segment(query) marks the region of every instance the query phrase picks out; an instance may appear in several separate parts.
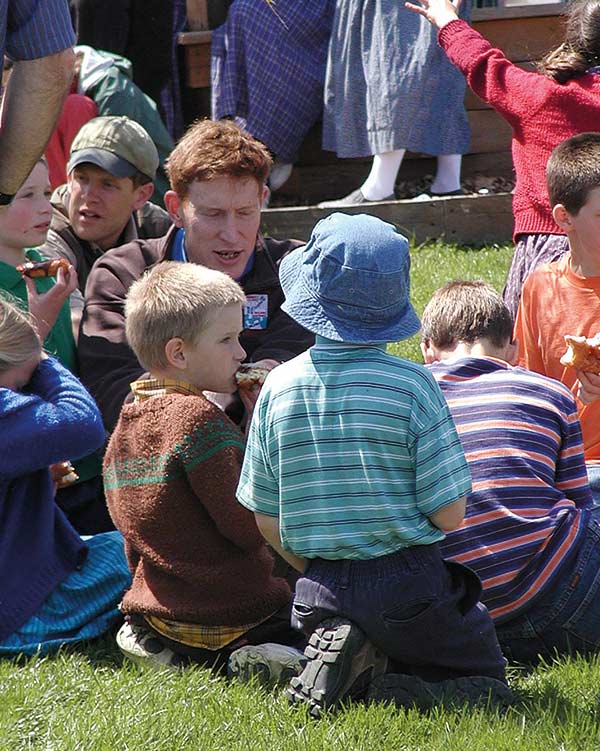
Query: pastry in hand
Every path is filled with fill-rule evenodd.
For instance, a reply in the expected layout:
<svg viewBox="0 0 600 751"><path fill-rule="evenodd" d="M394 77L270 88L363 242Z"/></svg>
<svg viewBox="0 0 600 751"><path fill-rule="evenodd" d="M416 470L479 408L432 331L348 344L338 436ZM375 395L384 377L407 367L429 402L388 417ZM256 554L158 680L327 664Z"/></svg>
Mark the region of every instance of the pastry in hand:
<svg viewBox="0 0 600 751"><path fill-rule="evenodd" d="M69 261L62 259L51 259L38 262L33 262L29 261L17 266L16 270L24 276L33 278L46 277L55 277L61 267L67 272L70 265Z"/></svg>
<svg viewBox="0 0 600 751"><path fill-rule="evenodd" d="M64 462L59 462L50 466L50 470L52 479L56 484L57 488L67 487L77 481L79 477L75 471L73 465L68 461L62 461Z"/></svg>
<svg viewBox="0 0 600 751"><path fill-rule="evenodd" d="M242 364L235 375L236 380L239 388L244 389L250 389L257 385L262 386L269 372L268 369L256 366L251 363Z"/></svg>
<svg viewBox="0 0 600 751"><path fill-rule="evenodd" d="M560 363L585 372L600 374L600 334L596 334L593 338L587 338L584 336L579 336L565 335L564 338L568 349L560 359Z"/></svg>

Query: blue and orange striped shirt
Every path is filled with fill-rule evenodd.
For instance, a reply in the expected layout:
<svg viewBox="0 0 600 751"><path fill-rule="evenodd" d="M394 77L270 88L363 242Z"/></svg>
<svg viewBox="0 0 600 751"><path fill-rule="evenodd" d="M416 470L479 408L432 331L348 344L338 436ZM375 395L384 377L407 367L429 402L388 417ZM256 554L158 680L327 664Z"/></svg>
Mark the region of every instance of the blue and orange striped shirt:
<svg viewBox="0 0 600 751"><path fill-rule="evenodd" d="M484 589L482 599L496 623L508 620L531 605L533 601L553 580L563 564L576 551L579 539L588 519L592 501L584 462L581 430L573 397L566 387L557 381L495 359L467 357L428 366L446 397L462 443L472 476L473 488L468 497L466 517L461 527L448 535L442 546L444 556L469 566L480 576Z"/></svg>

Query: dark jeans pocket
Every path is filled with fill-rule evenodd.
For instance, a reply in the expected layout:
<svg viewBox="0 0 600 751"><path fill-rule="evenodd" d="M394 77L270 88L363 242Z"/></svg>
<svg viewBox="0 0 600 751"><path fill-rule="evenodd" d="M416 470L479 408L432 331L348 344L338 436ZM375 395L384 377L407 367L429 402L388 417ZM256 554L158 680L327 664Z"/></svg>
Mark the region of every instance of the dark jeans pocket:
<svg viewBox="0 0 600 751"><path fill-rule="evenodd" d="M395 627L404 625L408 626L412 625L421 618L426 616L435 604L435 600L428 598L424 599L407 602L384 611L383 610L382 617L385 624Z"/></svg>

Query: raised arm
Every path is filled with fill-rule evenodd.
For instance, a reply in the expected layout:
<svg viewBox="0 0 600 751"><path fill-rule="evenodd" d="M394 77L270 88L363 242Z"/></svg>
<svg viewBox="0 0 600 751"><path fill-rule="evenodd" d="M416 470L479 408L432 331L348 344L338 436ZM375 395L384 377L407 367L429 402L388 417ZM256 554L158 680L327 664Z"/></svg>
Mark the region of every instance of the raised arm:
<svg viewBox="0 0 600 751"><path fill-rule="evenodd" d="M66 458L77 460L101 447L106 437L100 415L92 398L69 371L52 358L42 360L24 393L17 392L7 388L0 388L0 427L3 438L4 451L0 452L0 474L10 477L18 477L44 468Z"/></svg>
<svg viewBox="0 0 600 751"><path fill-rule="evenodd" d="M455 4L447 0L419 0L419 4L406 2L407 9L420 14L439 29L438 41L450 60L465 76L470 87L480 98L487 102L515 128L525 118L535 117L538 109L546 102L550 91L556 84L542 74L525 71L511 62L500 49L494 48L480 33L458 18L457 12L460 2Z"/></svg>

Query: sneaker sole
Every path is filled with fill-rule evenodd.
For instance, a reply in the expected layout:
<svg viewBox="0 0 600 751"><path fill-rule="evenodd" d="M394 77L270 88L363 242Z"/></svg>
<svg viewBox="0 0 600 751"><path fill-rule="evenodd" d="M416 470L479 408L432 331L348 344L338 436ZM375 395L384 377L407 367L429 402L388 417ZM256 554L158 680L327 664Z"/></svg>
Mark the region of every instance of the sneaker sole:
<svg viewBox="0 0 600 751"><path fill-rule="evenodd" d="M344 619L329 619L321 624L312 634L304 653L308 660L306 667L299 676L292 678L286 694L291 704L308 704L311 716L319 718L324 710L336 708L347 695L359 676L367 669L373 666L373 660L369 660L359 654L366 641L364 633L355 625Z"/></svg>

